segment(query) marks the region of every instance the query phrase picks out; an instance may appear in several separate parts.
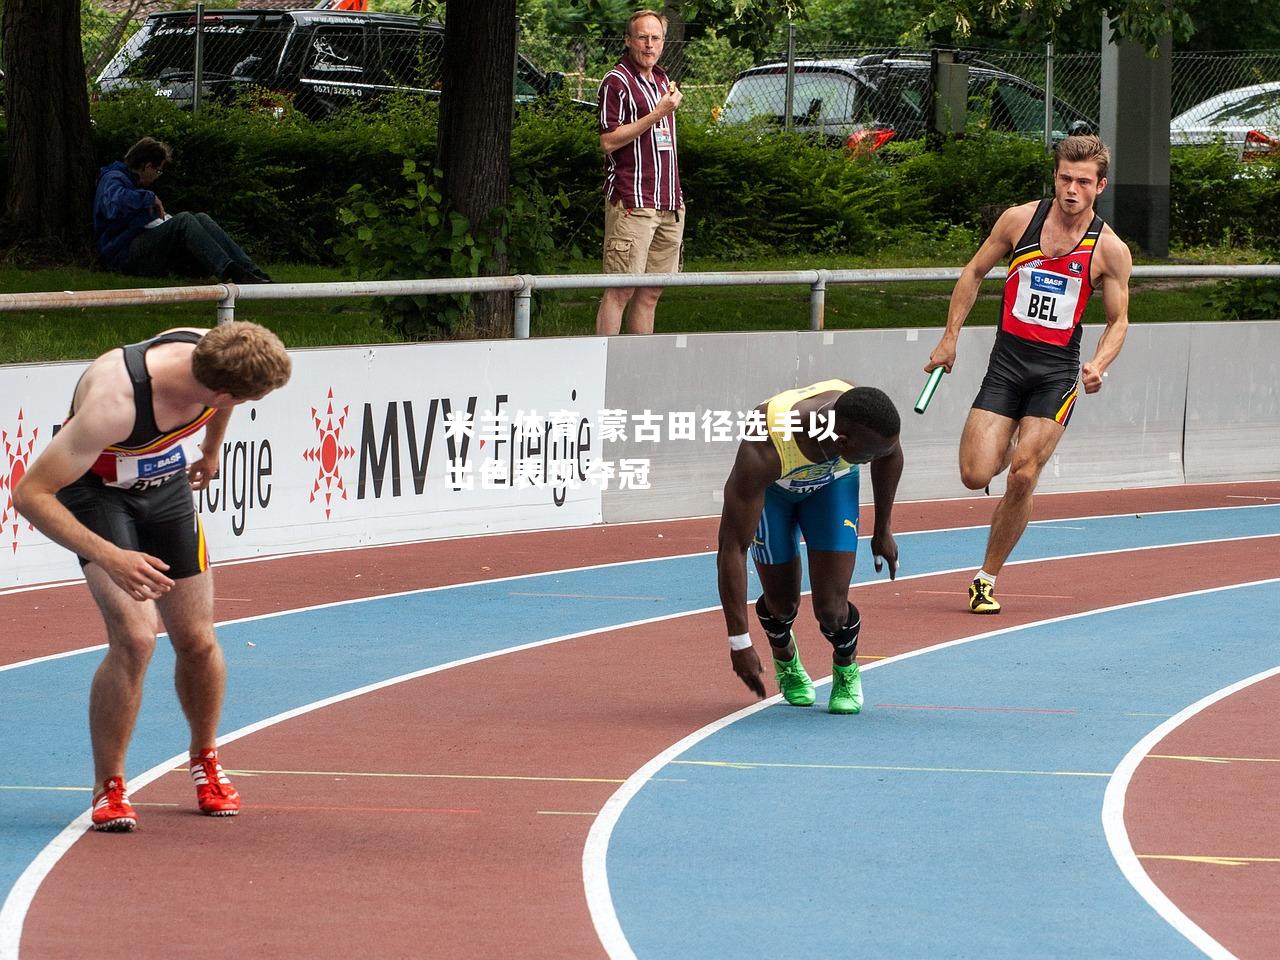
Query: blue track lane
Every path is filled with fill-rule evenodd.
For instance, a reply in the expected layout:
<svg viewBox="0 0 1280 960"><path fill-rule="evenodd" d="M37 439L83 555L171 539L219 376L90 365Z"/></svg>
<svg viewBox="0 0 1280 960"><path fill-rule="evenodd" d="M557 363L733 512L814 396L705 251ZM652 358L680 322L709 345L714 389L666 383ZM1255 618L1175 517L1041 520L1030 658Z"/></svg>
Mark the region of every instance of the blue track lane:
<svg viewBox="0 0 1280 960"><path fill-rule="evenodd" d="M226 732L365 685L466 658L558 636L718 606L713 556L702 555L433 590L226 625L218 630L228 659L229 683L222 728ZM89 684L102 654L97 652L0 671L0 901L33 858L90 803L88 792L10 789L16 787L87 786L93 773L85 719ZM1280 505L1036 523L1029 527L1015 554L1014 561L1224 538L1280 534ZM162 640L150 669L142 710L129 753L128 770L136 775L183 751L187 729L172 689L172 653ZM985 546L986 527L976 529L899 535L903 576L971 568ZM864 555L855 581L879 579ZM570 599L549 594L591 594L601 599Z"/></svg>
<svg viewBox="0 0 1280 960"><path fill-rule="evenodd" d="M1273 622L1280 605L1280 584L1269 583L1125 608L1003 633L886 664L866 674L867 709L849 719L820 712L828 689L820 686L818 708L772 706L726 727L692 747L634 796L614 828L609 850L610 887L622 930L640 959L835 955L886 958L994 958L1070 957L1166 960L1203 956L1133 891L1109 852L1100 817L1107 777L1133 745L1164 719L1213 692L1280 663ZM876 703L1029 708L1053 713L877 708Z"/></svg>

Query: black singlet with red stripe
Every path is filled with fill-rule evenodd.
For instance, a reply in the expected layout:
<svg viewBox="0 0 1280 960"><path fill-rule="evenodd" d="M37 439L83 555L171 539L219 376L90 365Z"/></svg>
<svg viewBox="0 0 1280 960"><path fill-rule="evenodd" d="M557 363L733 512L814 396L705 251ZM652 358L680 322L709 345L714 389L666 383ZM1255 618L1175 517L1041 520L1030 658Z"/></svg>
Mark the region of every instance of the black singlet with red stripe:
<svg viewBox="0 0 1280 960"><path fill-rule="evenodd" d="M198 453L191 439L216 411L208 406L192 420L169 431L160 430L155 417L151 379L146 367L145 355L152 347L167 343L198 343L203 334L189 330L174 330L145 341L121 347L125 366L132 384L135 408L134 426L128 437L106 448L80 481L129 489L147 489L185 472L187 466ZM75 415L74 406L68 420Z"/></svg>

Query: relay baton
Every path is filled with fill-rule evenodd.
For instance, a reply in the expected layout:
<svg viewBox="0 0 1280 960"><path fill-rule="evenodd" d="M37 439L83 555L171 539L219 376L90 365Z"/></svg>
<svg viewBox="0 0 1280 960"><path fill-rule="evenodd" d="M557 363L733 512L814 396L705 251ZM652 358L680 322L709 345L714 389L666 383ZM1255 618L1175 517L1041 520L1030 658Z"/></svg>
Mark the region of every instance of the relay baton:
<svg viewBox="0 0 1280 960"><path fill-rule="evenodd" d="M930 374L915 404L914 409L917 414L923 414L931 400L946 370L943 366L937 366Z"/></svg>

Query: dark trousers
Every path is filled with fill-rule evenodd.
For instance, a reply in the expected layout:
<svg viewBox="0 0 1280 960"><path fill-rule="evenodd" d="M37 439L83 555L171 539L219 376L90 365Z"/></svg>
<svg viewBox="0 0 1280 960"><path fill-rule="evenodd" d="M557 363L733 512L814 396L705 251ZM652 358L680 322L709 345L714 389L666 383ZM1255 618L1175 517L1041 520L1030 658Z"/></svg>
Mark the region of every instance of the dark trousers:
<svg viewBox="0 0 1280 960"><path fill-rule="evenodd" d="M224 279L228 268L233 263L249 271L259 271L257 265L208 214L183 212L175 215L163 224L143 231L130 245L123 272L149 276L177 275L182 276L212 275Z"/></svg>

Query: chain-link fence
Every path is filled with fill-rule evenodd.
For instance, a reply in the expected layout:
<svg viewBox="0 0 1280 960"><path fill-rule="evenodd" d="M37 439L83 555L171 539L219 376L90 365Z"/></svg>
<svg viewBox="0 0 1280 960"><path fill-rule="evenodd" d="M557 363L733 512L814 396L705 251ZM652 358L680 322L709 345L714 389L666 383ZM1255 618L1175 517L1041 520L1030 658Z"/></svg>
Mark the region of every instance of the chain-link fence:
<svg viewBox="0 0 1280 960"><path fill-rule="evenodd" d="M842 138L863 127L893 129L904 138L927 126L929 50L850 47L807 48L795 51L796 73L788 82L785 49L758 60L733 48L712 30L692 41L668 40L661 63L685 93L684 113L698 120L785 122L785 99L790 86L793 125ZM366 102L394 90L437 93L442 34L438 25L375 17L364 24L320 23L322 11L274 12L251 15L225 11L208 16L200 33L202 97L226 99L250 87L271 92L318 116L351 102ZM181 103L193 99L197 48L195 17L190 9L146 21L100 10L83 18L83 47L88 81L107 93L132 86L150 87ZM1050 58L1048 48L1036 50L961 49L957 58L970 66L969 123L1043 138ZM535 97L553 88L559 73L569 97L593 103L600 80L625 52L621 37L523 33L520 39L517 98ZM1216 95L1252 85L1280 83L1280 51L1227 51L1172 54L1172 111L1174 116ZM1053 131L1059 136L1080 118L1096 125L1099 114L1100 54L1058 53L1052 57ZM125 10L145 14L168 0L131 0ZM298 18L310 15L312 25L300 31ZM1280 102L1280 93L1266 89L1265 94Z"/></svg>
<svg viewBox="0 0 1280 960"><path fill-rule="evenodd" d="M791 83L793 125L837 138L867 127L883 127L911 135L927 126L929 51L922 49L846 46L798 49L793 56L798 67ZM1047 47L1036 50L968 49L957 51L957 59L970 65L969 122L1043 139L1046 90L1051 85L1053 98L1052 133L1060 137L1081 119L1096 128L1100 113L1101 55L1096 53L1061 53ZM772 125L785 122L786 52L784 48L755 61L714 35L691 41L668 41L661 62L686 95L683 110L701 120L756 121ZM1172 54L1172 116L1221 93L1252 85L1280 82L1280 51L1227 51ZM602 76L625 53L621 38L553 37L522 38L522 50L545 68L564 73L566 86L577 98L591 100ZM1280 90L1265 93L1280 111ZM1273 121L1266 127L1273 136L1280 135L1280 124Z"/></svg>

